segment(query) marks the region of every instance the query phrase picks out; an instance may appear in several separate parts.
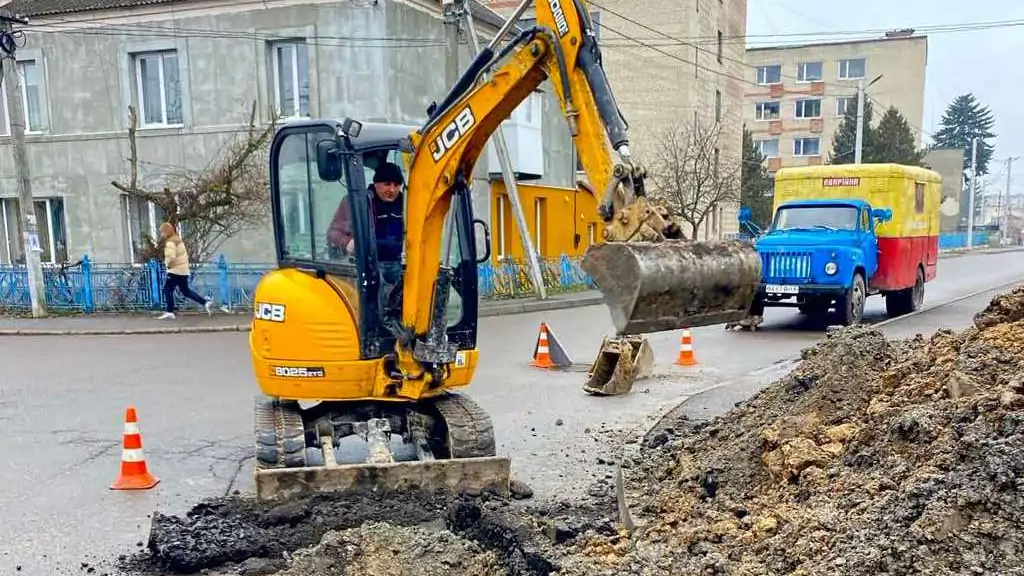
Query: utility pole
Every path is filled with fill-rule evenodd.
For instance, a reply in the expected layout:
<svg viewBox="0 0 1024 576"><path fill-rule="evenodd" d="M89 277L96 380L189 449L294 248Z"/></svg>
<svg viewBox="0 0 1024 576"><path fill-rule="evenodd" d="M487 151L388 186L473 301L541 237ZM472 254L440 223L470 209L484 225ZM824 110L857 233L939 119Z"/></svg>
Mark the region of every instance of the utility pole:
<svg viewBox="0 0 1024 576"><path fill-rule="evenodd" d="M855 164L860 164L862 160L863 136L864 102L865 94L863 79L858 80L857 91L857 103L856 130L855 145Z"/></svg>
<svg viewBox="0 0 1024 576"><path fill-rule="evenodd" d="M862 162L864 122L865 109L866 89L882 79L884 75L880 74L865 86L863 79L858 79L857 90L857 110L856 131L855 154L855 163L859 164Z"/></svg>
<svg viewBox="0 0 1024 576"><path fill-rule="evenodd" d="M1003 240L1009 238L1009 226L1011 214L1010 205L1011 191L1012 169L1013 161L1018 157L1010 156L1007 160L1007 170L1005 190L1005 202L1003 210L1004 214L1003 218L1002 235Z"/></svg>
<svg viewBox="0 0 1024 576"><path fill-rule="evenodd" d="M978 137L972 137L972 144L971 169L971 180L968 203L968 212L967 233L966 246L969 250L973 247L973 243L975 202L975 198L977 187L977 157Z"/></svg>
<svg viewBox="0 0 1024 576"><path fill-rule="evenodd" d="M491 141L494 145L501 169L503 180L507 194L522 242L527 261L537 292L538 299L545 300L547 295L539 265L539 260L527 227L519 195L518 186L512 167L509 151L503 133L503 127L500 123ZM467 24L467 36L470 47L474 54L478 54L480 50L479 42L470 8L467 0L461 0L460 9ZM515 12L516 15L523 13L521 9Z"/></svg>
<svg viewBox="0 0 1024 576"><path fill-rule="evenodd" d="M16 45L12 36L14 22L25 24L24 20L16 18L7 10L0 10L0 48L3 52L1 66L8 107L8 114L13 145L13 155L19 199L19 221L22 237L22 247L27 270L32 313L33 317L39 318L47 315L45 296L45 289L40 257L41 251L35 214L28 158L25 143L25 109L15 53Z"/></svg>

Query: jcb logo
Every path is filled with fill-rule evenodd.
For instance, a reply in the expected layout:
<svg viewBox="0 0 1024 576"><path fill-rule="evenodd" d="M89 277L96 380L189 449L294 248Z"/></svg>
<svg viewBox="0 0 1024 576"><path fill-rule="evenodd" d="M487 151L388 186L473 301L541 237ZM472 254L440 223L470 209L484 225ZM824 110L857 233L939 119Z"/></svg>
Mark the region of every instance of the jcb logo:
<svg viewBox="0 0 1024 576"><path fill-rule="evenodd" d="M274 322L285 322L285 306L283 305L270 303L256 303L254 307L254 315L256 319Z"/></svg>
<svg viewBox="0 0 1024 576"><path fill-rule="evenodd" d="M448 124L437 138L431 143L430 147L432 156L435 161L439 161L475 124L475 118L470 107L466 106L456 117L453 121Z"/></svg>
<svg viewBox="0 0 1024 576"><path fill-rule="evenodd" d="M549 5L555 21L559 37L563 37L569 32L569 28L566 16L561 5L561 0L549 0Z"/></svg>

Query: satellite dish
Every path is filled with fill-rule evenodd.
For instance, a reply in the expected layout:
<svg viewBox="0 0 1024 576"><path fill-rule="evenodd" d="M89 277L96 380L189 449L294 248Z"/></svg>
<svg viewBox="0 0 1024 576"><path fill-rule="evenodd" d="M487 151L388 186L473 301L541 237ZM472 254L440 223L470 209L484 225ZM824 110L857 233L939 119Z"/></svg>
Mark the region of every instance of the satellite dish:
<svg viewBox="0 0 1024 576"><path fill-rule="evenodd" d="M959 203L953 196L947 196L942 202L940 206L940 213L945 216L949 217L953 217L958 215L960 211Z"/></svg>

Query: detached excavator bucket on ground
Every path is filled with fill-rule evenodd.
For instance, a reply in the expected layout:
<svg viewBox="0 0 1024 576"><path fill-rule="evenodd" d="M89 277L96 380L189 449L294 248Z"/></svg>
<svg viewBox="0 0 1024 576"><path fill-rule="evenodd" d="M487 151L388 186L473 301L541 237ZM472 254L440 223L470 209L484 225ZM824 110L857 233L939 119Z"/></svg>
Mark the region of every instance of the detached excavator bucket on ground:
<svg viewBox="0 0 1024 576"><path fill-rule="evenodd" d="M656 242L610 242L589 246L581 266L595 281L610 312L618 336L605 338L583 389L590 394L615 395L628 393L637 379L650 376L653 370L653 354L649 341L640 334L742 321L747 315L761 278L761 259L752 245L739 241L718 241L696 242L681 240L665 240Z"/></svg>
<svg viewBox="0 0 1024 576"><path fill-rule="evenodd" d="M588 371L588 379L583 388L588 394L606 396L627 394L632 388L635 381L652 376L654 361L653 351L648 340L637 336L626 336L618 338L604 337L598 356Z"/></svg>

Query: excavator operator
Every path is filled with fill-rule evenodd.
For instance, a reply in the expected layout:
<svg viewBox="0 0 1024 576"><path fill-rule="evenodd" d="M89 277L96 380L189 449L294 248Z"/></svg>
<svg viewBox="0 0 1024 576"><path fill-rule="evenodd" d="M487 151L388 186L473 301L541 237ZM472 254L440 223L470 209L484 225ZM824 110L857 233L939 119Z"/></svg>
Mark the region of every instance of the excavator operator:
<svg viewBox="0 0 1024 576"><path fill-rule="evenodd" d="M399 311L393 310L400 301L397 293L393 298L392 293L401 279L404 226L402 188L404 184L404 177L400 168L392 162L382 162L375 171L372 182L366 191L370 198L371 218L375 233L378 266L382 282L379 296L380 310L390 316ZM327 239L332 258L336 254L354 255L355 246L350 204L346 196L339 204L327 232Z"/></svg>

